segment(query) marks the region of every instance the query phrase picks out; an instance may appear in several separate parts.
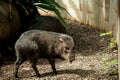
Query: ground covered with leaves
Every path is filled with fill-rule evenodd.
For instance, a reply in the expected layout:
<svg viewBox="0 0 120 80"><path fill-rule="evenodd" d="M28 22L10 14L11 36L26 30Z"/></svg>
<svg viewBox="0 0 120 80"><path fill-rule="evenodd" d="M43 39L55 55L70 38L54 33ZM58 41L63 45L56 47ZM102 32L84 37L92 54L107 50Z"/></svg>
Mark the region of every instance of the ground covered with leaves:
<svg viewBox="0 0 120 80"><path fill-rule="evenodd" d="M35 74L29 63L30 62L24 62L26 63L22 64L19 70L19 76L21 77L20 80L118 80L118 74L114 72L118 69L117 65L113 65L108 68L104 68L109 64L110 60L117 59L117 50L113 49L114 50L109 49L109 45L111 37L112 36L105 36L101 37L100 34L104 32L96 28L93 28L87 25L83 25L77 22L68 22L69 26L69 29L67 29L67 34L71 35L74 39L75 43L74 51L73 51L76 55L76 59L71 65L70 63L66 61L56 60L56 68L58 72L58 75L54 75L52 71L51 67L48 62L48 61L44 59L40 59L37 67L38 67L40 74L41 72L41 76L42 77L38 78L34 76ZM2 66L0 70L0 80L13 80L14 62L15 58L11 60L7 59L6 60Z"/></svg>

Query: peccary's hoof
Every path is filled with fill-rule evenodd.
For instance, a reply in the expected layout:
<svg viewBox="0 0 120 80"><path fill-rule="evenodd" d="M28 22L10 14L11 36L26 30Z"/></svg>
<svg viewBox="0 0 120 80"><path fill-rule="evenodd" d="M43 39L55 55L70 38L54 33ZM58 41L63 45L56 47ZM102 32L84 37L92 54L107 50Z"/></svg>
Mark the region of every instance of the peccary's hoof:
<svg viewBox="0 0 120 80"><path fill-rule="evenodd" d="M39 74L35 74L37 75L33 75L30 77L41 77L41 75Z"/></svg>
<svg viewBox="0 0 120 80"><path fill-rule="evenodd" d="M57 73L59 72L54 72L55 75L59 74Z"/></svg>
<svg viewBox="0 0 120 80"><path fill-rule="evenodd" d="M14 77L13 80L19 80L19 78L18 77Z"/></svg>
<svg viewBox="0 0 120 80"><path fill-rule="evenodd" d="M35 75L38 77L41 77L41 75L39 74Z"/></svg>
<svg viewBox="0 0 120 80"><path fill-rule="evenodd" d="M16 75L15 74L14 79L17 79L20 78Z"/></svg>

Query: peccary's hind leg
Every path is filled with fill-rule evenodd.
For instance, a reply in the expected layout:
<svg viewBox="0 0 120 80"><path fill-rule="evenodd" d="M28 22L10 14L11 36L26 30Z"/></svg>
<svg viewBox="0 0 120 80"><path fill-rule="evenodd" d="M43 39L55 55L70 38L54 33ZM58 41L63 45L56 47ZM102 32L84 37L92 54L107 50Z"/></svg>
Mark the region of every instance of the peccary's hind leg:
<svg viewBox="0 0 120 80"><path fill-rule="evenodd" d="M40 77L40 74L38 70L36 65L37 63L37 58L34 58L30 59L30 62L32 67L35 72L37 77Z"/></svg>
<svg viewBox="0 0 120 80"><path fill-rule="evenodd" d="M26 60L22 58L17 58L16 62L15 63L15 68L14 77L17 78L18 78L18 72L19 66Z"/></svg>
<svg viewBox="0 0 120 80"><path fill-rule="evenodd" d="M50 64L55 75L57 74L57 72L55 66L55 59L53 58L48 58L48 60Z"/></svg>

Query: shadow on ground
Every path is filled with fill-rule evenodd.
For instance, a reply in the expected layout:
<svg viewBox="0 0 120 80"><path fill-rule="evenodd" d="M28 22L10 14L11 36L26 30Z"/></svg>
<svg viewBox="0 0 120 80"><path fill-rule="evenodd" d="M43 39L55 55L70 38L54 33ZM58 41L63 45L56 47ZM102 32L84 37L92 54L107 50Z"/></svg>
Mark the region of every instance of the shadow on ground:
<svg viewBox="0 0 120 80"><path fill-rule="evenodd" d="M95 73L97 71L92 70L88 70L76 69L70 69L66 70L60 70L56 71L59 73L56 75L67 74L73 74L78 75L82 77L86 77L90 75ZM53 72L48 72L50 73L45 73L40 76L42 77L51 76L55 76Z"/></svg>
<svg viewBox="0 0 120 80"><path fill-rule="evenodd" d="M43 73L43 74L41 74L41 76L39 78L34 75L31 75L31 77L30 76L29 77L27 76L27 78L25 76L24 74L27 74L25 72L22 72L21 76L20 76L20 78L16 80L23 80L23 79L26 80L26 79L30 79L31 80L31 78L34 79L38 80L40 78L42 80L42 79L46 79L47 78L47 79L53 79L53 77L56 77L57 76L57 78L56 79L59 79L62 76L63 79L63 76L62 75L64 75L65 76L66 75L67 76L67 75L72 75L72 76L69 76L69 77L72 77L73 75L76 75L79 76L79 78L86 78L86 77L94 76L95 77L96 75L95 75L96 71L93 70L82 70L82 69L68 69L68 70L58 70L57 72L59 73L57 75L54 75L54 73L52 72ZM29 74L30 75L30 74ZM64 77L65 78L65 77Z"/></svg>

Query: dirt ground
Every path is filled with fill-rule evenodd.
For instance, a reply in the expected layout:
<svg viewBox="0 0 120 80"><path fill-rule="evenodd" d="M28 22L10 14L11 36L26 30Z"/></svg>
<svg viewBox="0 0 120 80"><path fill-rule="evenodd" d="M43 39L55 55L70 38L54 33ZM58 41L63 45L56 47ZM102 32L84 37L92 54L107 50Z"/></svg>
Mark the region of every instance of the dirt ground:
<svg viewBox="0 0 120 80"><path fill-rule="evenodd" d="M103 58L116 59L117 59L117 51L115 50L111 51L109 48L110 38L112 37L108 36L102 37L99 35L104 32L96 28L92 28L87 25L83 25L77 22L68 22L69 24L69 29L67 30L67 34L71 35L74 39L75 43L75 47L73 52L76 54L76 59L71 65L70 63L66 61L56 60L56 68L58 72L58 75L54 75L52 71L51 67L48 63L48 61L44 59L40 59L37 67L38 67L39 70L42 76L39 78L35 77L34 74L35 74L29 63L30 62L24 62L26 63L22 64L19 70L19 76L21 77L20 80L118 80L118 74L114 74L113 72L116 68L117 70L117 65L113 66L111 66L111 68L103 70L102 68L103 66L108 64L109 61L102 61ZM5 59L9 61L5 61L0 70L0 80L13 80L13 76L14 66L15 57L14 56L12 60L8 59Z"/></svg>

